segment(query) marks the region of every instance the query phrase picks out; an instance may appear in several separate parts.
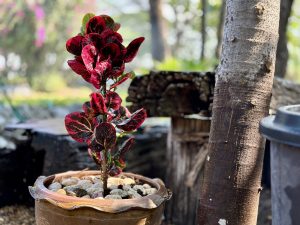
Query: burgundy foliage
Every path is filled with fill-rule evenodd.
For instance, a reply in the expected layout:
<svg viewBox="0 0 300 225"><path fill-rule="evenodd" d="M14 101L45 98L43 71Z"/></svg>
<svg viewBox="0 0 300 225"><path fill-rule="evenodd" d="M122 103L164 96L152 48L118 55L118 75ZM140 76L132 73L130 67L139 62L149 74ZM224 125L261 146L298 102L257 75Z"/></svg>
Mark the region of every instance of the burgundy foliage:
<svg viewBox="0 0 300 225"><path fill-rule="evenodd" d="M66 43L66 48L71 54L75 55L75 59L67 61L69 65L74 72L80 75L88 82L98 89L100 89L102 80L109 79L116 79L123 74L125 67L125 63L131 62L136 55L140 46L144 40L144 38L140 37L134 40L126 47L122 44L123 40L122 36L116 31L119 29L120 25L114 22L112 18L106 15L102 15L100 16L94 16L87 22L84 34L80 34L69 39Z"/></svg>
<svg viewBox="0 0 300 225"><path fill-rule="evenodd" d="M89 83L99 90L90 94L90 101L84 103L82 107L83 112L74 112L67 115L65 119L66 128L71 137L77 141L87 143L90 155L97 164L101 166L103 163L107 163L106 167L108 171L104 171L112 176L119 174L125 166L125 153L129 151L134 142L133 138L128 138L118 150L117 132L124 133L134 131L142 125L147 116L145 110L141 109L131 114L126 107L121 106L122 98L114 91L121 83L134 76L134 72L124 73L125 67L125 63L131 62L136 55L140 46L144 40L143 36L134 40L126 47L122 44L123 40L122 36L117 32L120 28L120 24L114 22L112 18L106 15L95 16L88 14L83 21L82 33L69 39L66 43L66 47L67 51L74 55L74 59L68 61L68 64L73 71ZM110 87L107 88L107 81L110 81Z"/></svg>

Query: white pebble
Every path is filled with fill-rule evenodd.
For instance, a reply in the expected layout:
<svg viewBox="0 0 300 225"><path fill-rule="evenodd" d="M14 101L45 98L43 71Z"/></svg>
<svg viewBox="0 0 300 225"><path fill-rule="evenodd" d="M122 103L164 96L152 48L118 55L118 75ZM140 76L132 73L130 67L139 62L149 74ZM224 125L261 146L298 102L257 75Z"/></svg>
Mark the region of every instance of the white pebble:
<svg viewBox="0 0 300 225"><path fill-rule="evenodd" d="M121 189L115 189L109 192L111 193L109 194L114 195L118 195L122 197L122 198L128 196L128 193L125 191Z"/></svg>
<svg viewBox="0 0 300 225"><path fill-rule="evenodd" d="M62 188L62 185L60 183L56 182L51 184L50 184L48 188L48 189L52 191L56 191Z"/></svg>
<svg viewBox="0 0 300 225"><path fill-rule="evenodd" d="M143 187L146 189L148 189L152 187L150 185L146 183L147 184L143 184Z"/></svg>
<svg viewBox="0 0 300 225"><path fill-rule="evenodd" d="M114 185L110 185L107 187L111 190L118 189L118 186Z"/></svg>
<svg viewBox="0 0 300 225"><path fill-rule="evenodd" d="M149 195L153 194L157 192L157 189L155 188L148 188L150 189L146 189L145 191L147 195Z"/></svg>
<svg viewBox="0 0 300 225"><path fill-rule="evenodd" d="M79 179L74 177L70 177L72 178L67 178L62 180L61 183L63 186L69 186L74 185L78 183Z"/></svg>
<svg viewBox="0 0 300 225"><path fill-rule="evenodd" d="M133 188L129 185L124 185L123 188L123 190L128 191L132 189Z"/></svg>
<svg viewBox="0 0 300 225"><path fill-rule="evenodd" d="M135 184L135 181L131 178L126 178L124 179L123 180L123 185L126 185Z"/></svg>
<svg viewBox="0 0 300 225"><path fill-rule="evenodd" d="M121 196L117 195L109 195L105 196L105 199L122 199Z"/></svg>
<svg viewBox="0 0 300 225"><path fill-rule="evenodd" d="M90 199L91 197L89 195L85 195L80 198L83 198Z"/></svg>

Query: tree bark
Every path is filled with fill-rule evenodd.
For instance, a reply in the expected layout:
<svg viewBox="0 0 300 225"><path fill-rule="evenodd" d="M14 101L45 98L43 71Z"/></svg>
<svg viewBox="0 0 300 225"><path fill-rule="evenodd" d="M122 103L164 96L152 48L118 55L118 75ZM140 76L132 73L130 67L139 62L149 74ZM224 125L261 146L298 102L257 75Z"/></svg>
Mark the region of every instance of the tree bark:
<svg viewBox="0 0 300 225"><path fill-rule="evenodd" d="M289 54L287 46L287 32L288 20L290 16L293 2L293 0L281 0L280 13L279 34L279 39L277 48L276 63L275 72L275 76L280 77L284 77L286 73L287 68L287 64L289 56Z"/></svg>
<svg viewBox="0 0 300 225"><path fill-rule="evenodd" d="M150 8L150 13L151 33L152 53L152 58L157 61L163 61L166 57L168 53L168 49L166 44L165 41L165 30L164 21L162 13L162 0L149 0Z"/></svg>
<svg viewBox="0 0 300 225"><path fill-rule="evenodd" d="M225 13L226 5L226 0L223 0L222 3L220 11L219 20L219 22L217 30L217 45L215 51L215 56L218 60L220 57L221 53L222 41L224 26Z"/></svg>
<svg viewBox="0 0 300 225"><path fill-rule="evenodd" d="M205 58L205 53L206 37L206 22L207 6L207 0L201 0L202 5L202 9L201 24L201 37L202 35L201 44L201 54L200 59L202 62Z"/></svg>
<svg viewBox="0 0 300 225"><path fill-rule="evenodd" d="M194 118L172 117L171 123L171 127L168 139L167 162L169 163L167 171L167 186L172 190L174 194L171 199L167 204L167 211L166 216L168 224L183 225L195 225L197 218L197 208L199 200L199 190L202 177L199 172L199 169L201 170L201 163L204 164L202 154L206 159L208 137L210 126L210 120L203 120ZM198 169L198 173L193 173L194 169ZM193 167L198 164L197 168ZM187 179L189 177L192 179Z"/></svg>
<svg viewBox="0 0 300 225"><path fill-rule="evenodd" d="M199 225L206 225L227 224L234 225L255 225L257 220L258 205L261 188L261 176L264 151L264 140L259 133L259 123L262 118L268 115L275 65L278 36L280 1L276 0L227 0L226 4L227 10L223 42L221 62L217 71L213 108L213 113L209 143L209 151L205 165L203 185L201 189L199 211Z"/></svg>

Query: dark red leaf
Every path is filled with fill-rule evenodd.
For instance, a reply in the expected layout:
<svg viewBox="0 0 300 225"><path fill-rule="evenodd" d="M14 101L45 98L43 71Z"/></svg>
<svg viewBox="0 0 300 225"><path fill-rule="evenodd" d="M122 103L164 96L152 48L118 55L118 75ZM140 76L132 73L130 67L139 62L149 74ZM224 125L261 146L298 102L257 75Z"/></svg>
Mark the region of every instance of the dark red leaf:
<svg viewBox="0 0 300 225"><path fill-rule="evenodd" d="M121 26L120 23L115 23L113 29L114 31L118 31L119 30Z"/></svg>
<svg viewBox="0 0 300 225"><path fill-rule="evenodd" d="M111 28L111 30L114 26L115 22L114 21L110 16L106 15L100 15L104 20L107 27Z"/></svg>
<svg viewBox="0 0 300 225"><path fill-rule="evenodd" d="M84 37L80 35L77 35L77 36L70 38L66 43L66 47L67 51L71 53L72 54L79 56L81 55L82 47L82 42Z"/></svg>
<svg viewBox="0 0 300 225"><path fill-rule="evenodd" d="M87 117L91 118L96 116L92 108L91 107L90 102L85 102L82 106L82 108Z"/></svg>
<svg viewBox="0 0 300 225"><path fill-rule="evenodd" d="M81 57L77 57L73 60L68 60L67 62L71 69L76 73L82 76L84 80L87 80L85 81L90 82L90 79L91 75L87 70L85 66L82 61Z"/></svg>
<svg viewBox="0 0 300 225"><path fill-rule="evenodd" d="M106 99L105 99L107 107L111 108L115 110L118 110L120 108L122 101L121 97L115 92L111 91L109 91L108 93L107 91Z"/></svg>
<svg viewBox="0 0 300 225"><path fill-rule="evenodd" d="M135 142L133 137L132 137L128 139L123 143L118 152L119 157L124 160L125 156L125 155L132 147L134 143Z"/></svg>
<svg viewBox="0 0 300 225"><path fill-rule="evenodd" d="M94 69L91 73L91 77L89 82L97 89L100 89L101 86L102 76L100 76Z"/></svg>
<svg viewBox="0 0 300 225"><path fill-rule="evenodd" d="M91 141L88 146L89 146L90 149L96 152L99 152L105 149L104 148L101 144L98 143L95 137L93 137Z"/></svg>
<svg viewBox="0 0 300 225"><path fill-rule="evenodd" d="M119 61L114 61L113 64L114 66L110 72L109 75L110 78L116 78L120 76L122 73L123 75L123 73L125 69L125 63L122 61L123 62Z"/></svg>
<svg viewBox="0 0 300 225"><path fill-rule="evenodd" d="M102 81L102 77L106 75L111 69L111 64L110 60L104 60L106 61L101 61L96 63L96 66L94 70L101 79Z"/></svg>
<svg viewBox="0 0 300 225"><path fill-rule="evenodd" d="M88 45L86 45L82 50L81 56L83 61L86 68L89 72L93 71L96 58L97 54L97 51L94 45L90 44Z"/></svg>
<svg viewBox="0 0 300 225"><path fill-rule="evenodd" d="M135 130L141 126L144 121L147 117L146 110L142 108L142 109L137 110L136 112L131 115L131 117L121 122L116 125L118 128L128 132L131 131Z"/></svg>
<svg viewBox="0 0 300 225"><path fill-rule="evenodd" d="M90 44L94 45L96 48L97 49L101 49L101 47L102 47L104 43L103 39L100 34L95 33L91 33L86 35L85 35L83 40L82 41L82 47L83 47Z"/></svg>
<svg viewBox="0 0 300 225"><path fill-rule="evenodd" d="M116 131L114 127L111 123L103 122L105 123L100 123L95 129L94 135L96 143L101 145L107 150L112 149L114 146L116 142Z"/></svg>
<svg viewBox="0 0 300 225"><path fill-rule="evenodd" d="M109 169L109 172L108 172L110 176L115 176L119 175L122 171L123 170L115 165L111 165L113 166Z"/></svg>
<svg viewBox="0 0 300 225"><path fill-rule="evenodd" d="M140 46L144 40L146 38L142 37L140 37L134 40L128 45L126 53L124 60L127 64L127 62L131 62L133 60L137 53Z"/></svg>
<svg viewBox="0 0 300 225"><path fill-rule="evenodd" d="M81 112L75 112L68 114L65 118L65 126L70 136L75 140L79 142L89 142L93 134L94 126L94 124L92 120L86 117L85 113Z"/></svg>
<svg viewBox="0 0 300 225"><path fill-rule="evenodd" d="M107 109L104 98L103 98L102 94L94 92L90 96L91 98L90 105L93 111L96 115L101 114L105 114L107 113Z"/></svg>
<svg viewBox="0 0 300 225"><path fill-rule="evenodd" d="M119 43L117 42L121 43L123 42L123 38L122 37L119 33L114 31L110 29L108 29L104 30L101 34L101 38L106 41L104 42L106 43L110 43L114 42L115 43Z"/></svg>
<svg viewBox="0 0 300 225"><path fill-rule="evenodd" d="M88 148L88 152L91 157L92 157L96 164L101 165L101 156L99 151L97 152L93 150L90 148Z"/></svg>
<svg viewBox="0 0 300 225"><path fill-rule="evenodd" d="M120 45L118 45L114 43L110 43L106 45L105 46L101 51L101 54L106 58L108 58L112 60L120 58L121 54L121 50L119 46Z"/></svg>
<svg viewBox="0 0 300 225"><path fill-rule="evenodd" d="M96 16L92 18L87 22L86 27L86 32L87 34L92 33L99 33L99 34L106 28L106 24L104 19L100 16Z"/></svg>

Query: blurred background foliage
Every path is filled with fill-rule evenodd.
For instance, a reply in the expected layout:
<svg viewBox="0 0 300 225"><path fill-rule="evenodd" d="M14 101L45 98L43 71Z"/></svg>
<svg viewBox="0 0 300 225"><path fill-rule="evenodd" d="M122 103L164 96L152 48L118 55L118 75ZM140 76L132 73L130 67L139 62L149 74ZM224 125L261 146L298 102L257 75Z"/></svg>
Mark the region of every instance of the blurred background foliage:
<svg viewBox="0 0 300 225"><path fill-rule="evenodd" d="M65 41L79 32L82 17L87 12L92 12L96 14L108 14L123 25L119 31L124 37L125 45L138 36L145 36L146 40L138 56L132 64L127 66L128 70L134 69L137 74L144 74L153 69L160 70L211 71L217 67L221 43L224 6L223 1L219 0L103 0L66 0L62 1L56 0L0 0L0 90L7 95L0 95L0 102L5 102L4 96L10 96L15 104L23 102L38 104L49 101L55 104L67 104L79 98L87 99L91 88L67 67L66 61L72 57L65 49ZM300 0L295 0L287 29L289 56L288 66L285 78L300 82L299 66L300 52ZM126 96L126 83L121 90L121 95Z"/></svg>

